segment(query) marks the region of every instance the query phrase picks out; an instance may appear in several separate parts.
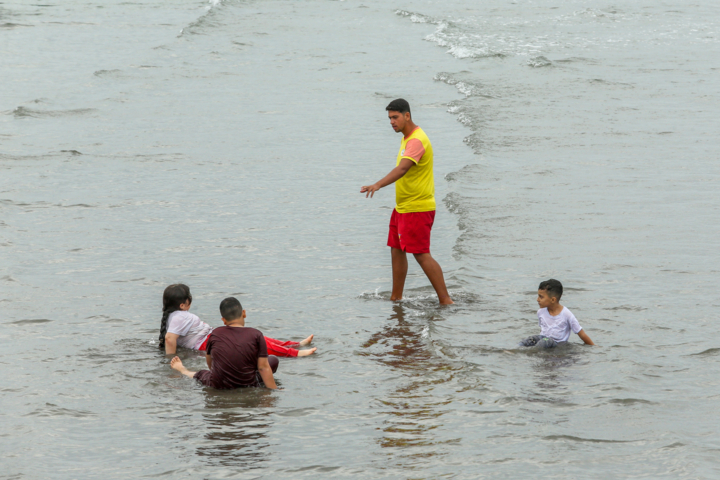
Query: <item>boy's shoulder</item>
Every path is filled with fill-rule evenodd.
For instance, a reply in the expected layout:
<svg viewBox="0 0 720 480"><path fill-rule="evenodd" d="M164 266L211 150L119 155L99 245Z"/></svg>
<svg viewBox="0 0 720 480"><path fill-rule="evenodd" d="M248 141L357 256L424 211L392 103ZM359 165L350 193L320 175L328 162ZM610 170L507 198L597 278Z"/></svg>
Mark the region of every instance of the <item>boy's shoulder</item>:
<svg viewBox="0 0 720 480"><path fill-rule="evenodd" d="M225 326L226 325L214 328L212 332L214 334L216 333L222 335L235 335L251 337L259 335L262 336L262 332L255 328L251 327L241 327Z"/></svg>
<svg viewBox="0 0 720 480"><path fill-rule="evenodd" d="M558 318L563 322L569 325L574 325L572 324L577 323L577 320L573 313L567 307L563 307L562 311L558 314Z"/></svg>
<svg viewBox="0 0 720 480"><path fill-rule="evenodd" d="M575 316L567 307L563 306L562 310L556 315L552 315L547 308L542 308L538 309L537 314L539 316L546 316L556 318L571 318Z"/></svg>
<svg viewBox="0 0 720 480"><path fill-rule="evenodd" d="M262 332L256 328L252 327L243 327L243 330L245 330L245 334L249 336L263 336Z"/></svg>

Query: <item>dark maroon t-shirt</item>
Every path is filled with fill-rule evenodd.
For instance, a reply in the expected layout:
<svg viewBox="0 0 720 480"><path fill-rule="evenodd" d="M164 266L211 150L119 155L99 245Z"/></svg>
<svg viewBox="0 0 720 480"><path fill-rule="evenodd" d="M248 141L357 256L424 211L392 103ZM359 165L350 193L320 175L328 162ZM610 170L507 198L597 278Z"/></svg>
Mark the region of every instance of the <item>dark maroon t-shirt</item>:
<svg viewBox="0 0 720 480"><path fill-rule="evenodd" d="M206 353L212 357L212 365L211 370L202 370L196 373L195 378L205 385L219 389L228 389L251 386L259 386L257 371L258 357L268 357L266 343L263 335L259 330L249 327L233 327L223 326L213 330L208 340Z"/></svg>

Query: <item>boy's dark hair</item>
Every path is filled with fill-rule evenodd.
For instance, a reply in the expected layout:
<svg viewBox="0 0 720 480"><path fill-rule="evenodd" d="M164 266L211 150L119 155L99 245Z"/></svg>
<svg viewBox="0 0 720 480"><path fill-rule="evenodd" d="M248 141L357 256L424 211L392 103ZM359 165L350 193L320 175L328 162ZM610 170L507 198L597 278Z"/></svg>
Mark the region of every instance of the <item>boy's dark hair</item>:
<svg viewBox="0 0 720 480"><path fill-rule="evenodd" d="M410 105L405 99L399 98L394 100L386 107L386 111L396 111L402 114L406 113L410 113Z"/></svg>
<svg viewBox="0 0 720 480"><path fill-rule="evenodd" d="M548 280L544 281L539 284L538 290L545 290L550 297L556 297L559 301L563 292L563 287L560 281L553 279Z"/></svg>
<svg viewBox="0 0 720 480"><path fill-rule="evenodd" d="M221 303L219 307L221 315L224 319L228 321L232 321L242 316L243 309L241 303L234 297L229 297L224 299Z"/></svg>

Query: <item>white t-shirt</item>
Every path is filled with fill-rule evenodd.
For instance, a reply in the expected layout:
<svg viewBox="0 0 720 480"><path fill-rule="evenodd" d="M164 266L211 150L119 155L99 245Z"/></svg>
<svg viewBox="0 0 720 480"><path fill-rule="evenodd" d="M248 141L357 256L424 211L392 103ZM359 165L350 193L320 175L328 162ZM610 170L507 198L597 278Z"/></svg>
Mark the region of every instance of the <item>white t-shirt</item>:
<svg viewBox="0 0 720 480"><path fill-rule="evenodd" d="M167 332L176 334L180 336L177 341L178 346L197 350L200 345L213 329L209 325L199 319L199 317L187 311L178 310L170 314L168 319Z"/></svg>
<svg viewBox="0 0 720 480"><path fill-rule="evenodd" d="M537 313L540 327L541 327L541 335L548 337L558 342L566 342L569 338L571 330L577 334L582 328L575 317L569 309L563 307L563 310L556 316L551 316L546 308L539 309Z"/></svg>

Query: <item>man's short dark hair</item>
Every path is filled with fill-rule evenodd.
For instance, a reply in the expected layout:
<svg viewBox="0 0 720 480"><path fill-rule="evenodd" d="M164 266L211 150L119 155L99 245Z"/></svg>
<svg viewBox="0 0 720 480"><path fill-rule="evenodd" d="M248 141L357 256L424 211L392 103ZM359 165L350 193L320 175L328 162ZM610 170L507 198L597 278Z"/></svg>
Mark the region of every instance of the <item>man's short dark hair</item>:
<svg viewBox="0 0 720 480"><path fill-rule="evenodd" d="M560 281L553 279L548 280L544 281L539 284L538 290L542 290L546 291L549 297L556 297L559 301L563 292L563 287Z"/></svg>
<svg viewBox="0 0 720 480"><path fill-rule="evenodd" d="M402 114L406 113L410 113L410 105L405 99L399 98L394 100L386 107L386 111L396 111Z"/></svg>
<svg viewBox="0 0 720 480"><path fill-rule="evenodd" d="M242 316L243 309L241 303L234 297L228 297L223 300L220 305L220 311L221 315L224 319L228 321L232 321Z"/></svg>

